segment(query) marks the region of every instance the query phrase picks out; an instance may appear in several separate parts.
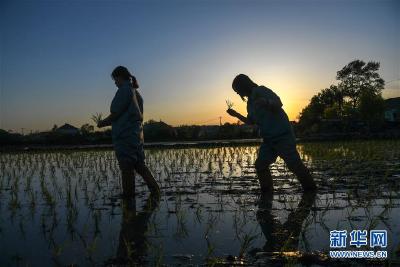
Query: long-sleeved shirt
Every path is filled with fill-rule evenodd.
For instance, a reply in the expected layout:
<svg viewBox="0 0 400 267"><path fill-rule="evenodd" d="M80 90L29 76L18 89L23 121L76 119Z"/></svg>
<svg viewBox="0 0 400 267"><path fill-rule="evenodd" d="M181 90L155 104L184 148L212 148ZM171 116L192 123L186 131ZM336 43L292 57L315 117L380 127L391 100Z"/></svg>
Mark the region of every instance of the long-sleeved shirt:
<svg viewBox="0 0 400 267"><path fill-rule="evenodd" d="M269 109L265 106L261 105L257 105L257 100L264 98L267 102L277 103L281 104L280 98L270 89L264 86L259 86L252 89L252 92L247 102L247 113L248 111L247 119L252 122L259 126L261 135L264 138L270 138L280 136L286 134L292 134L292 129L288 117L283 109L279 105L273 109Z"/></svg>
<svg viewBox="0 0 400 267"><path fill-rule="evenodd" d="M129 82L125 82L117 91L111 103L110 111L114 116L112 123L112 139L117 154L125 154L135 153L135 151L131 151L133 147L138 147L143 144L143 128L142 124L143 120L143 102L142 98L135 88L133 88Z"/></svg>

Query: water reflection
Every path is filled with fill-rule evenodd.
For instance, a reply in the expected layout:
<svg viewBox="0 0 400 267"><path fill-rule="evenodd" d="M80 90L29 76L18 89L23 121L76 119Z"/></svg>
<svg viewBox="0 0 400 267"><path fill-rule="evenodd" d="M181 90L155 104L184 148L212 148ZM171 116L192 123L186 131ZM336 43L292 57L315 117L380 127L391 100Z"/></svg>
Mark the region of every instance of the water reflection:
<svg viewBox="0 0 400 267"><path fill-rule="evenodd" d="M316 194L315 192L305 192L301 197L301 199L296 209L289 214L286 222L282 224L279 221L272 213L273 194L263 194L260 198L257 214L257 220L266 239L266 242L263 248L264 251L269 252L292 251L297 251L298 249L299 238L304 221L308 216L315 200Z"/></svg>
<svg viewBox="0 0 400 267"><path fill-rule="evenodd" d="M279 197L275 195L272 209L272 195L266 196L258 203L259 185L253 168L257 147L225 147L221 148L146 150L149 165L163 189L163 203L151 203L144 184L137 187L137 208L121 209L119 195L121 191L119 180L119 170L112 151L78 151L70 153L26 153L0 154L0 252L0 266L29 265L41 266L102 265L109 259L109 266L118 260L124 263L115 265L147 265L138 262L145 258L149 263L158 262L173 265L178 255L193 264L202 264L208 255L219 257L223 255L246 255L248 249L264 247L266 251L320 251L325 252L329 250L329 230L336 229L350 230L357 229L386 229L392 238L388 248L390 259L398 259L399 235L396 229L400 229L399 213L400 171L400 142L314 143L300 145L307 162L319 184L318 200L314 206L308 194L300 198L295 180L281 160L271 166ZM262 255L272 254L254 249L254 256ZM278 216L286 216L290 213L288 221L278 221ZM258 212L254 212L254 204L259 205ZM261 229L267 241L258 234ZM307 229L307 239L304 238L304 229ZM295 207L288 209L293 203Z"/></svg>
<svg viewBox="0 0 400 267"><path fill-rule="evenodd" d="M119 237L119 244L117 250L116 257L107 261L106 265L125 264L138 264L140 265L145 263L145 259L147 255L147 248L146 235L148 231L150 219L153 213L159 205L159 196L150 194L146 200L141 212L136 210L136 199L128 200L123 200L122 205L122 222Z"/></svg>

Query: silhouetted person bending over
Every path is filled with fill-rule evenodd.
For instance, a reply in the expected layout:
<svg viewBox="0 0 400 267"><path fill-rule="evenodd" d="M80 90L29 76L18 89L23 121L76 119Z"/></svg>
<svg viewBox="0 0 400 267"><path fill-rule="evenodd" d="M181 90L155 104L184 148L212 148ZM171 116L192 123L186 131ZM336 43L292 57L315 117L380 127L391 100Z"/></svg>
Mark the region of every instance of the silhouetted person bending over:
<svg viewBox="0 0 400 267"><path fill-rule="evenodd" d="M232 109L228 109L227 113L237 118L247 124L255 124L259 127L263 142L259 148L258 157L255 163L255 166L260 185L262 191L267 192L273 190L273 180L268 166L276 161L278 155L284 160L288 167L297 177L302 186L305 191L311 191L316 189L315 183L308 170L303 163L296 149L295 137L289 120L285 112L282 108L282 104L280 98L271 90L264 86L259 86L252 81L249 77L243 74L239 74L233 81L232 87L235 92L240 95L243 100L247 97L247 118Z"/></svg>
<svg viewBox="0 0 400 267"><path fill-rule="evenodd" d="M152 193L159 194L159 187L151 172L145 164L145 158L143 145L144 141L143 136L143 99L137 90L139 87L136 78L130 73L126 67L118 66L113 71L111 75L118 89L112 101L110 109L110 115L106 118L98 123L97 127L112 126L112 139L116 156L118 161L122 176L123 197L128 198L133 197L135 192L135 171L141 175Z"/></svg>

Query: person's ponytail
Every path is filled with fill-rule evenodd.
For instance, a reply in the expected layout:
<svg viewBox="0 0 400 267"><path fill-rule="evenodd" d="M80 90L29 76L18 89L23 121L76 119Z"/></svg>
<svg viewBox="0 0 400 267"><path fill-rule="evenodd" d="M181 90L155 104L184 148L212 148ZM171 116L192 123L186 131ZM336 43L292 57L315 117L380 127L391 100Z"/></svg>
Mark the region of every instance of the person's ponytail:
<svg viewBox="0 0 400 267"><path fill-rule="evenodd" d="M139 87L137 80L135 77L136 76L130 75L132 86L133 88L138 89Z"/></svg>
<svg viewBox="0 0 400 267"><path fill-rule="evenodd" d="M139 86L137 80L129 71L126 67L122 66L118 66L112 71L112 73L111 75L114 80L117 77L121 77L125 80L130 80L132 84L132 87L136 89L140 87Z"/></svg>

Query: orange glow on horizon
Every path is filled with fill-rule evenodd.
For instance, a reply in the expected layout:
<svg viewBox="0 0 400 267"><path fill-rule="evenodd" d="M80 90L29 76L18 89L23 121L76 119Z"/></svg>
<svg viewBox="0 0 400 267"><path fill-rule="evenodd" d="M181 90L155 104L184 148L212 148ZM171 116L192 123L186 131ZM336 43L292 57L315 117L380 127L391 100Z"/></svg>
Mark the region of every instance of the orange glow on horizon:
<svg viewBox="0 0 400 267"><path fill-rule="evenodd" d="M219 125L221 119L222 124L227 123L237 123L238 119L231 116L226 113L226 104L225 106L221 100L221 105L217 105L204 111L196 111L188 110L184 107L179 110L186 110L188 111L184 114L171 110L167 113L160 117L154 116L150 114L145 114L145 120L153 119L157 121L161 120L172 126L189 125ZM302 109L308 104L308 100L296 99L283 99L282 101L284 105L283 108L287 114L290 121L296 121ZM234 106L233 109L245 116L247 115L246 102L240 100L234 102ZM195 106L194 102L192 105Z"/></svg>

